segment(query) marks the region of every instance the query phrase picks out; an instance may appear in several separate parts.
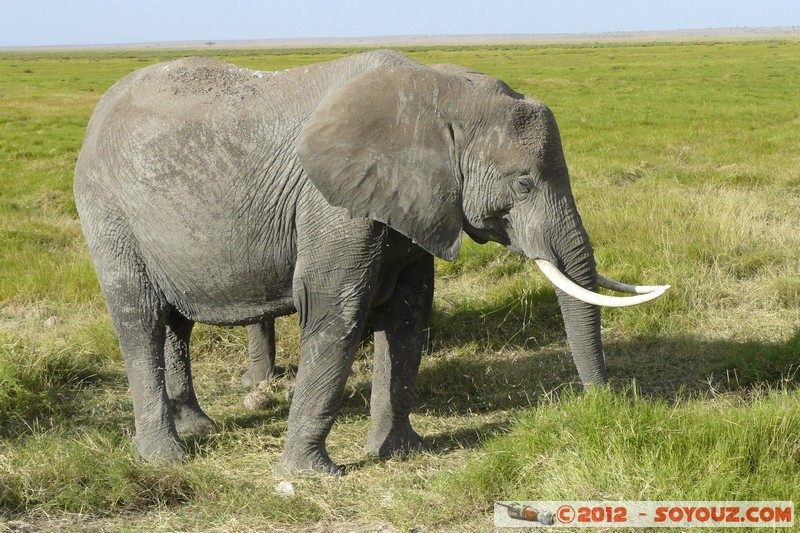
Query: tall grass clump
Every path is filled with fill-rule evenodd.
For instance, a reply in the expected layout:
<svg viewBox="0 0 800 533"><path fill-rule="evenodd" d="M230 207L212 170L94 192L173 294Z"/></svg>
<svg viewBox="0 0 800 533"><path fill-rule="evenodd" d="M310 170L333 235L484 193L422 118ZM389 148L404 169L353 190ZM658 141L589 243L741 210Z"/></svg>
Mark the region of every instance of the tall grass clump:
<svg viewBox="0 0 800 533"><path fill-rule="evenodd" d="M137 461L130 452L126 437L91 431L74 437L62 434L44 435L24 439L24 446L16 446L12 457L5 465L2 473L4 490L0 495L0 512L13 513L22 510L37 510L41 512L66 512L99 515L142 510L152 506L173 506L190 500L195 492L192 480L177 467L149 466Z"/></svg>
<svg viewBox="0 0 800 533"><path fill-rule="evenodd" d="M69 350L45 353L39 352L19 340L12 341L6 336L0 336L0 435L14 434L29 429L31 425L52 417L66 414L67 407L65 397L95 379L102 372L97 362L82 358Z"/></svg>

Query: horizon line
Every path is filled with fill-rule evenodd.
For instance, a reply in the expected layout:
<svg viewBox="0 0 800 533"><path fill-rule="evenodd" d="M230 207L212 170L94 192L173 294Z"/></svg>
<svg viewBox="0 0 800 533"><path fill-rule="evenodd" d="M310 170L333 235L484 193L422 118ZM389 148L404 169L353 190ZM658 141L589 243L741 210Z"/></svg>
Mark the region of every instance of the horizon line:
<svg viewBox="0 0 800 533"><path fill-rule="evenodd" d="M445 34L391 35L348 37L296 37L253 39L206 39L120 43L42 45L0 45L1 51L90 50L112 49L117 50L151 48L157 49L208 48L224 49L229 48L257 48L359 46L371 46L394 45L399 46L436 45L531 44L538 44L552 42L620 41L702 39L722 38L727 39L754 38L763 39L783 37L800 37L800 26L753 26L662 30L625 30L601 32L570 33L500 34Z"/></svg>

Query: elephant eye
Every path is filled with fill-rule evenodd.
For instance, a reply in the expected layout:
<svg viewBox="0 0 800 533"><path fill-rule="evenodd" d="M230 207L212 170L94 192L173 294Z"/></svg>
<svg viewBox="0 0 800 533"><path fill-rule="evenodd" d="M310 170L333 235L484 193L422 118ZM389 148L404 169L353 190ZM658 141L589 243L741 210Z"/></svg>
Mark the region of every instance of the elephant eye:
<svg viewBox="0 0 800 533"><path fill-rule="evenodd" d="M514 178L511 183L511 188L515 195L520 196L525 196L529 194L533 191L534 187L533 181L530 177L526 176L519 176L521 177Z"/></svg>

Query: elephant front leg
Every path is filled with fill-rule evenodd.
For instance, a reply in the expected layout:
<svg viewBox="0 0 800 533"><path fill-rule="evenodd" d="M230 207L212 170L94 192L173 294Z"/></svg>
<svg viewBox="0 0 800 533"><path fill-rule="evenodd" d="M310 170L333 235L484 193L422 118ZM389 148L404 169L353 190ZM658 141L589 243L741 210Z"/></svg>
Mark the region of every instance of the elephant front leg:
<svg viewBox="0 0 800 533"><path fill-rule="evenodd" d="M422 260L403 271L397 280L394 292L388 301L374 311L373 324L375 332L374 347L373 382L371 398L371 429L364 450L370 455L384 457L400 452L427 451L427 445L411 426L409 416L414 400L416 379L426 338L425 330L431 311L433 295L433 257L429 255Z"/></svg>
<svg viewBox="0 0 800 533"><path fill-rule="evenodd" d="M284 449L276 469L278 476L309 470L338 475L343 471L330 459L326 446L326 440L341 406L343 393L357 347L366 325L368 311L376 290L382 246L388 230L385 226L366 219L343 217L340 211L330 209L320 195L297 220L298 252L293 282L294 307L299 315L301 331L301 353L289 415Z"/></svg>
<svg viewBox="0 0 800 533"><path fill-rule="evenodd" d="M288 420L287 433L283 451L276 469L278 476L300 471L316 471L329 474L341 474L343 470L330 459L326 446L326 440L341 407L344 388L349 375L356 350L365 328L375 271L374 263L358 268L361 254L351 254L340 259L345 266L339 267L343 275L336 287L331 287L327 278L331 269L321 269L327 276L318 276L317 263L307 277L298 277L295 281L295 301L300 320L301 332L301 353Z"/></svg>
<svg viewBox="0 0 800 533"><path fill-rule="evenodd" d="M341 474L342 470L329 457L326 446L326 440L341 406L344 387L351 370L352 363L365 321L363 314L350 318L345 318L341 315L324 317L318 330L303 335L300 361L288 419L288 429L283 451L276 472L279 476L300 471L316 471L329 474ZM337 306L333 305L330 312L335 314Z"/></svg>
<svg viewBox="0 0 800 533"><path fill-rule="evenodd" d="M256 385L262 381L271 379L275 371L276 343L274 318L269 317L260 323L247 326L248 340L248 352L250 359L250 366L241 379L244 385Z"/></svg>

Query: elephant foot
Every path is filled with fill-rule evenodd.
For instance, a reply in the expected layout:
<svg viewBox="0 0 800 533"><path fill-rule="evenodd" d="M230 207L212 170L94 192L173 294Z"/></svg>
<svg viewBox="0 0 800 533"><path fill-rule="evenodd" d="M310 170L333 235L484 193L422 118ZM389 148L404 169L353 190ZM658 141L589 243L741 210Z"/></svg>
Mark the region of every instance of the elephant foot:
<svg viewBox="0 0 800 533"><path fill-rule="evenodd" d="M286 447L282 454L280 460L275 469L276 476L281 477L287 477L298 474L320 473L325 475L340 476L344 474L344 468L335 464L329 457L324 448L315 448L303 450L296 450Z"/></svg>
<svg viewBox="0 0 800 533"><path fill-rule="evenodd" d="M207 436L218 431L218 425L198 406L180 406L173 404L172 409L175 426L178 434L184 438L198 438Z"/></svg>
<svg viewBox="0 0 800 533"><path fill-rule="evenodd" d="M420 435L419 436L409 423L399 427L395 426L389 430L373 429L370 433L364 448L366 453L371 456L384 458L399 454L403 454L419 452L426 452L430 449L428 445Z"/></svg>
<svg viewBox="0 0 800 533"><path fill-rule="evenodd" d="M241 382L245 385L254 386L263 381L271 379L273 376L273 370L267 365L258 365L252 364L241 378Z"/></svg>
<svg viewBox="0 0 800 533"><path fill-rule="evenodd" d="M186 459L187 453L186 448L177 438L167 437L157 438L151 435L147 436L137 435L134 438L134 446L142 458L149 462L164 462L174 464L179 463Z"/></svg>

